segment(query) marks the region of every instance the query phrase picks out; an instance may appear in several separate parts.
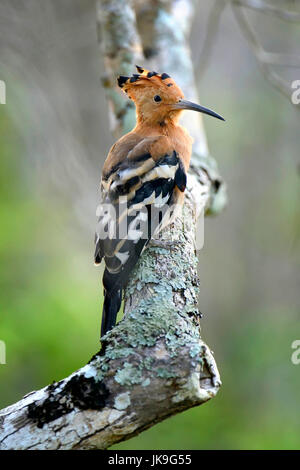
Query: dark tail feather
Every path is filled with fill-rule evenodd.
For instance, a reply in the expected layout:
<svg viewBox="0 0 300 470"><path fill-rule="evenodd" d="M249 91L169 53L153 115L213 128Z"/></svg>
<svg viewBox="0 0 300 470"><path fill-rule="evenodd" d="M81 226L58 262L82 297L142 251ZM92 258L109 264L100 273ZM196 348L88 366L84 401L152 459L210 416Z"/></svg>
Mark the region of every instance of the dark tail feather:
<svg viewBox="0 0 300 470"><path fill-rule="evenodd" d="M118 288L119 286L112 287L111 283L108 281L111 281L109 274L106 269L103 280L104 286L104 302L102 315L101 330L101 337L104 335L115 326L118 312L120 310L122 299L122 289Z"/></svg>
<svg viewBox="0 0 300 470"><path fill-rule="evenodd" d="M115 326L118 312L120 310L122 298L122 290L120 289L113 292L105 292L104 306L103 307L101 327L101 337L103 336L110 330Z"/></svg>

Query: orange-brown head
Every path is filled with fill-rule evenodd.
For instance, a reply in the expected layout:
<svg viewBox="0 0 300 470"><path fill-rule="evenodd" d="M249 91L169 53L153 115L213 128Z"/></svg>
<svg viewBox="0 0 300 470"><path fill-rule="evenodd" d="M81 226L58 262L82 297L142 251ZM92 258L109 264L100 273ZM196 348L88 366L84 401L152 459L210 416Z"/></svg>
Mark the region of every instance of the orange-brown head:
<svg viewBox="0 0 300 470"><path fill-rule="evenodd" d="M159 74L155 72L151 72L139 66L136 66L138 73L131 77L119 76L118 81L119 85L129 98L133 100L136 106L137 112L138 122L157 123L163 123L169 121L177 122L182 111L188 109L208 114L219 119L224 120L221 116L212 111L197 104L184 100L184 95L181 89L169 75L165 73Z"/></svg>

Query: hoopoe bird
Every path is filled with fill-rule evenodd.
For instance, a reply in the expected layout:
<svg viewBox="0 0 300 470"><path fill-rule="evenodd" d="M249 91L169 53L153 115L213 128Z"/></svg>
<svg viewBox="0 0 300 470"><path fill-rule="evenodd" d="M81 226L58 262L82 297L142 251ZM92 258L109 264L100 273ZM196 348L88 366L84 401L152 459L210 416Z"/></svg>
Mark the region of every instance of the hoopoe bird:
<svg viewBox="0 0 300 470"><path fill-rule="evenodd" d="M119 75L118 84L131 100L135 103L137 119L135 128L116 142L110 150L104 164L100 188L101 194L101 201L97 211L99 217L95 239L95 264L99 265L104 258L105 268L103 277L104 299L101 328L101 337L113 328L122 302L122 293L131 272L150 239L173 219L167 216L169 207L182 206L192 148L192 139L185 128L178 123L182 110L193 110L224 120L221 116L211 110L186 100L180 88L167 73L161 74L136 66L138 73L130 77Z"/></svg>

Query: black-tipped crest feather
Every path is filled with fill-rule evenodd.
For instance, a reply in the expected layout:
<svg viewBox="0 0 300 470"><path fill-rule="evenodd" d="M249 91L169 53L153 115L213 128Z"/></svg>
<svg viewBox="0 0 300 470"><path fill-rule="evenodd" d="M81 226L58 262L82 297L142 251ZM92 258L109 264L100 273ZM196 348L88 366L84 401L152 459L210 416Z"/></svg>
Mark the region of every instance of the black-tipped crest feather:
<svg viewBox="0 0 300 470"><path fill-rule="evenodd" d="M121 87L121 89L130 77L120 75L117 80L118 82L119 87Z"/></svg>

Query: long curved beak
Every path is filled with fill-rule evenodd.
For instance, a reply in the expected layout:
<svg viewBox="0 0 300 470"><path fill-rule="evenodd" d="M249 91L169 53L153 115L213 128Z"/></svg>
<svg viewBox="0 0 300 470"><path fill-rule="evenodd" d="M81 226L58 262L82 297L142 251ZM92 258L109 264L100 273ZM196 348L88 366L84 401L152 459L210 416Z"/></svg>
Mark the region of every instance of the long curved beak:
<svg viewBox="0 0 300 470"><path fill-rule="evenodd" d="M180 99L182 100L178 101L175 105L172 106L176 109L191 110L192 110L200 112L211 116L221 120L224 121L226 120L221 116L213 111L209 109L189 101Z"/></svg>

